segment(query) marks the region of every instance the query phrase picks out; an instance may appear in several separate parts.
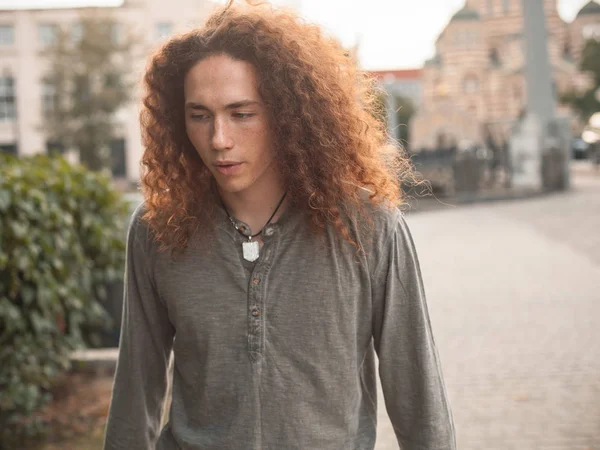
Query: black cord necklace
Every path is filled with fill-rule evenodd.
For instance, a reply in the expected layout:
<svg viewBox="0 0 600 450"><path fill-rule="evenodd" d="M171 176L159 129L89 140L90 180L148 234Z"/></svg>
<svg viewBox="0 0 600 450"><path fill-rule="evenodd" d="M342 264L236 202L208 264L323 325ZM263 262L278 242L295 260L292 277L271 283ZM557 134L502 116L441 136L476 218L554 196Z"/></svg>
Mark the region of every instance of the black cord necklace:
<svg viewBox="0 0 600 450"><path fill-rule="evenodd" d="M287 194L287 191L282 197L276 207L276 208L266 223L259 232L253 235L246 235L243 230L241 230L237 222L229 213L224 203L221 198L222 205L231 223L239 234L248 239L247 241L242 243L243 256L246 261L253 262L258 259L260 252L260 246L258 241L253 241L252 239L262 234L263 230L269 225L281 206Z"/></svg>

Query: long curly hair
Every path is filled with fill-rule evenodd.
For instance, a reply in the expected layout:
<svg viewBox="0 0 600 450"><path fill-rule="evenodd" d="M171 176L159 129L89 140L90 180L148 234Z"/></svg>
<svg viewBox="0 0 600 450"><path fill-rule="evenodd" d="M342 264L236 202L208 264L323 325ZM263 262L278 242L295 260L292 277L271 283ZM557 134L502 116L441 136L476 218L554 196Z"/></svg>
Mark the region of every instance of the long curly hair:
<svg viewBox="0 0 600 450"><path fill-rule="evenodd" d="M251 63L257 70L260 82L259 92L267 107L275 141L276 160L286 186L290 203L305 212L309 226L317 234L330 224L348 241L357 246L344 220L351 209L365 211L361 206L366 188L373 204L385 203L399 206L405 202L399 180L411 177L410 161L390 140L381 117L379 92L373 79L359 70L349 52L336 40L323 34L318 26L305 23L293 13L264 6L233 5L231 0L228 5L215 10L203 27L173 38L155 52L144 78L145 92L141 117L142 132L145 149L142 159L142 187L146 203L145 219L162 247L175 252L186 248L192 235L199 231L210 232L217 202L212 176L188 138L185 127L184 104L184 77L196 63L210 55L222 54Z"/></svg>

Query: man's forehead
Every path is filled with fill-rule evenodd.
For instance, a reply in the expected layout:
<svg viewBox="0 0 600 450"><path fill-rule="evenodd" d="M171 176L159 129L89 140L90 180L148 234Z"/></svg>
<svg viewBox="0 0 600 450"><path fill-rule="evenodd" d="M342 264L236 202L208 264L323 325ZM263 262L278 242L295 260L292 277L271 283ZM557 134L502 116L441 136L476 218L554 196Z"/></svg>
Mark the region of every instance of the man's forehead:
<svg viewBox="0 0 600 450"><path fill-rule="evenodd" d="M260 101L257 78L252 66L247 62L235 60L224 56L222 57L212 57L202 61L192 67L186 76L184 86L186 101L191 102L201 103L210 101L225 105L243 101Z"/></svg>
<svg viewBox="0 0 600 450"><path fill-rule="evenodd" d="M240 60L236 60L226 55L218 55L205 58L197 63L190 69L186 75L186 80L193 83L229 84L233 83L238 84L247 84L256 85L258 81L257 73L253 65L248 62Z"/></svg>

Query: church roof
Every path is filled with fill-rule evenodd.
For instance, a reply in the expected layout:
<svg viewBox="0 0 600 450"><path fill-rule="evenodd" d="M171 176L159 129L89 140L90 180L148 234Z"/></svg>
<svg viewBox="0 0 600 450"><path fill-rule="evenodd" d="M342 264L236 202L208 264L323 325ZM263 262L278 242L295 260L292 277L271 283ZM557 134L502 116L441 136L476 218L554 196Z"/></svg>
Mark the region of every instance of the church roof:
<svg viewBox="0 0 600 450"><path fill-rule="evenodd" d="M577 14L577 18L582 16L585 15L600 14L600 4L593 0L590 0L587 4L583 6Z"/></svg>
<svg viewBox="0 0 600 450"><path fill-rule="evenodd" d="M432 58L427 60L424 65L428 66L435 65L440 66L442 63L441 57L436 52L436 55Z"/></svg>
<svg viewBox="0 0 600 450"><path fill-rule="evenodd" d="M460 10L454 14L450 21L452 22L457 21L480 20L480 15L475 9L469 8L465 6Z"/></svg>
<svg viewBox="0 0 600 450"><path fill-rule="evenodd" d="M381 70L369 71L368 73L372 76L380 80L385 80L389 77L395 80L401 79L404 80L420 80L422 77L422 69L403 69L401 70Z"/></svg>

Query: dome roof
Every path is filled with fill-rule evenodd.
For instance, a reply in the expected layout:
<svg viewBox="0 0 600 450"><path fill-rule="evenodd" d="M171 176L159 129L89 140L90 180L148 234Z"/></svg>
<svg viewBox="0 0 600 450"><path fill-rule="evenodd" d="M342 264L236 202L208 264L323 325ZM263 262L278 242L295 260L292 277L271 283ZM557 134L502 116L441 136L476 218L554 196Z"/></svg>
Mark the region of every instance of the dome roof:
<svg viewBox="0 0 600 450"><path fill-rule="evenodd" d="M433 58L426 60L424 65L429 66L435 65L440 66L442 63L441 57L436 52L436 54Z"/></svg>
<svg viewBox="0 0 600 450"><path fill-rule="evenodd" d="M460 10L456 13L455 13L451 19L451 22L457 21L480 20L480 15L476 10L469 8L465 6L465 7Z"/></svg>
<svg viewBox="0 0 600 450"><path fill-rule="evenodd" d="M600 14L600 4L593 0L590 0L587 4L583 6L579 12L577 14L577 18L582 16L585 15Z"/></svg>

